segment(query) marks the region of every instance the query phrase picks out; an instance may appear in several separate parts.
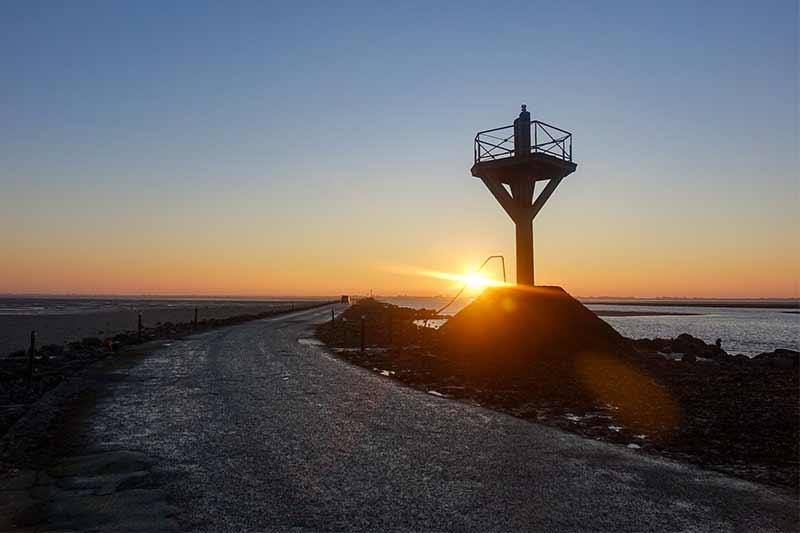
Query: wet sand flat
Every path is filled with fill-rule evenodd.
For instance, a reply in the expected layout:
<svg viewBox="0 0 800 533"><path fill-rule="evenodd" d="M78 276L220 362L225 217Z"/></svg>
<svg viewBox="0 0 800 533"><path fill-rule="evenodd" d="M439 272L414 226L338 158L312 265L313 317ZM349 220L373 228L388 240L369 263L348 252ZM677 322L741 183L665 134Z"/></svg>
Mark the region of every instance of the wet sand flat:
<svg viewBox="0 0 800 533"><path fill-rule="evenodd" d="M87 337L109 337L119 333L136 330L139 310L134 308L77 313L26 315L0 315L0 356L4 356L13 351L28 348L31 330L37 331L37 345L61 344L80 340ZM214 318L218 319L247 314L255 314L271 310L286 308L304 303L300 300L288 301L219 303L208 305L204 302L198 306L199 320ZM189 322L193 320L195 306L190 303L182 303L167 307L147 307L142 310L143 326L149 327L168 322Z"/></svg>

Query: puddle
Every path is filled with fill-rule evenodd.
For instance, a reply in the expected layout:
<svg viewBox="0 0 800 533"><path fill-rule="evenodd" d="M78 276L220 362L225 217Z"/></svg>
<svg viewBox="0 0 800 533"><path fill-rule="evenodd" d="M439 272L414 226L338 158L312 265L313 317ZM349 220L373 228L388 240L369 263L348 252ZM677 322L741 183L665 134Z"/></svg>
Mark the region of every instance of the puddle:
<svg viewBox="0 0 800 533"><path fill-rule="evenodd" d="M640 449L641 447L640 445L633 443L631 443L627 445L627 448L632 449Z"/></svg>
<svg viewBox="0 0 800 533"><path fill-rule="evenodd" d="M297 342L303 345L314 346L324 346L324 343L320 340L316 338L299 338Z"/></svg>
<svg viewBox="0 0 800 533"><path fill-rule="evenodd" d="M413 321L413 324L423 327L428 327L432 329L438 329L447 322L447 319L419 319Z"/></svg>
<svg viewBox="0 0 800 533"><path fill-rule="evenodd" d="M434 390L430 390L426 392L431 395L433 395L439 397L446 397L445 395L441 393Z"/></svg>

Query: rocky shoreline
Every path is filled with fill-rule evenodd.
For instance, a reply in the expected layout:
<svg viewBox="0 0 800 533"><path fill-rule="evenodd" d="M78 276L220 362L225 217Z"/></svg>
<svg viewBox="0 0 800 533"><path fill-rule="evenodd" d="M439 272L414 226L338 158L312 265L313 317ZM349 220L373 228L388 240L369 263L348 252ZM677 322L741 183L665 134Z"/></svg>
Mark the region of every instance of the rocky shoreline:
<svg viewBox="0 0 800 533"><path fill-rule="evenodd" d="M800 401L798 397L798 351L778 350L753 357L729 354L716 344L710 345L685 333L673 339L627 339L624 356L594 359L590 372L603 378L587 382L587 373L571 363L507 375L478 375L468 372L448 353L442 331L425 327L414 321L437 318L432 311L404 308L371 300L362 300L335 320L318 326L317 334L340 358L429 393L466 401L593 438L692 463L747 479L798 491ZM362 320L365 333L363 352L361 348Z"/></svg>
<svg viewBox="0 0 800 533"><path fill-rule="evenodd" d="M211 318L195 321L176 323L167 322L151 327L143 328L140 334L134 331L117 334L107 338L91 337L65 345L49 344L37 348L31 360L29 351L21 350L15 351L0 359L0 438L44 395L63 382L68 381L94 363L121 353L129 352L154 341L179 338L192 334L287 313L329 305L334 302L327 301L302 304L290 304L254 314L241 314L224 318Z"/></svg>

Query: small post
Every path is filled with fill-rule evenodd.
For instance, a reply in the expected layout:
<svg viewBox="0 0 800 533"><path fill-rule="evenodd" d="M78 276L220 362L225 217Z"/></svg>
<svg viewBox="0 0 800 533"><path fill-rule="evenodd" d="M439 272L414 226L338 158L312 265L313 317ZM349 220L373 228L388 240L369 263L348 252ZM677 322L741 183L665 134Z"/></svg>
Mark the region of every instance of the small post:
<svg viewBox="0 0 800 533"><path fill-rule="evenodd" d="M365 316L363 315L361 316L360 327L360 351L362 354L365 350Z"/></svg>
<svg viewBox="0 0 800 533"><path fill-rule="evenodd" d="M331 324L333 325L335 322L335 314L333 306L331 309Z"/></svg>
<svg viewBox="0 0 800 533"><path fill-rule="evenodd" d="M340 320L342 321L343 339L343 347L347 348L348 342L348 336L347 321L346 317L344 317Z"/></svg>
<svg viewBox="0 0 800 533"><path fill-rule="evenodd" d="M36 349L36 331L32 330L30 334L30 345L28 353L28 366L27 381L29 387L32 383L34 368L34 357Z"/></svg>
<svg viewBox="0 0 800 533"><path fill-rule="evenodd" d="M194 326L196 327L198 323L198 309L196 306L194 309Z"/></svg>
<svg viewBox="0 0 800 533"><path fill-rule="evenodd" d="M140 311L138 314L138 338L141 342L142 338L143 328L142 318L142 314Z"/></svg>
<svg viewBox="0 0 800 533"><path fill-rule="evenodd" d="M387 345L391 345L393 337L393 311L392 307L387 307Z"/></svg>

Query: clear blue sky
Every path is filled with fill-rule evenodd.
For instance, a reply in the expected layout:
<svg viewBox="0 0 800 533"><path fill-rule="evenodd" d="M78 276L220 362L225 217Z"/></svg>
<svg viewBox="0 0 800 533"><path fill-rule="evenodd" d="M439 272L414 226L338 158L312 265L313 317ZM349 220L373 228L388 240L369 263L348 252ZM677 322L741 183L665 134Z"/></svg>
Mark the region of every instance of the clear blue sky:
<svg viewBox="0 0 800 533"><path fill-rule="evenodd" d="M479 181L469 177L474 132L511 122L523 101L541 119L573 131L578 172L567 179L536 221L536 259L541 281L560 284L579 294L797 296L800 267L797 157L797 2L530 2L408 3L388 8L377 3L157 2L4 2L0 12L0 244L5 254L0 292L166 292L285 293L354 291L437 292L448 288L396 273L398 265L454 271L497 251L513 257L513 227Z"/></svg>

